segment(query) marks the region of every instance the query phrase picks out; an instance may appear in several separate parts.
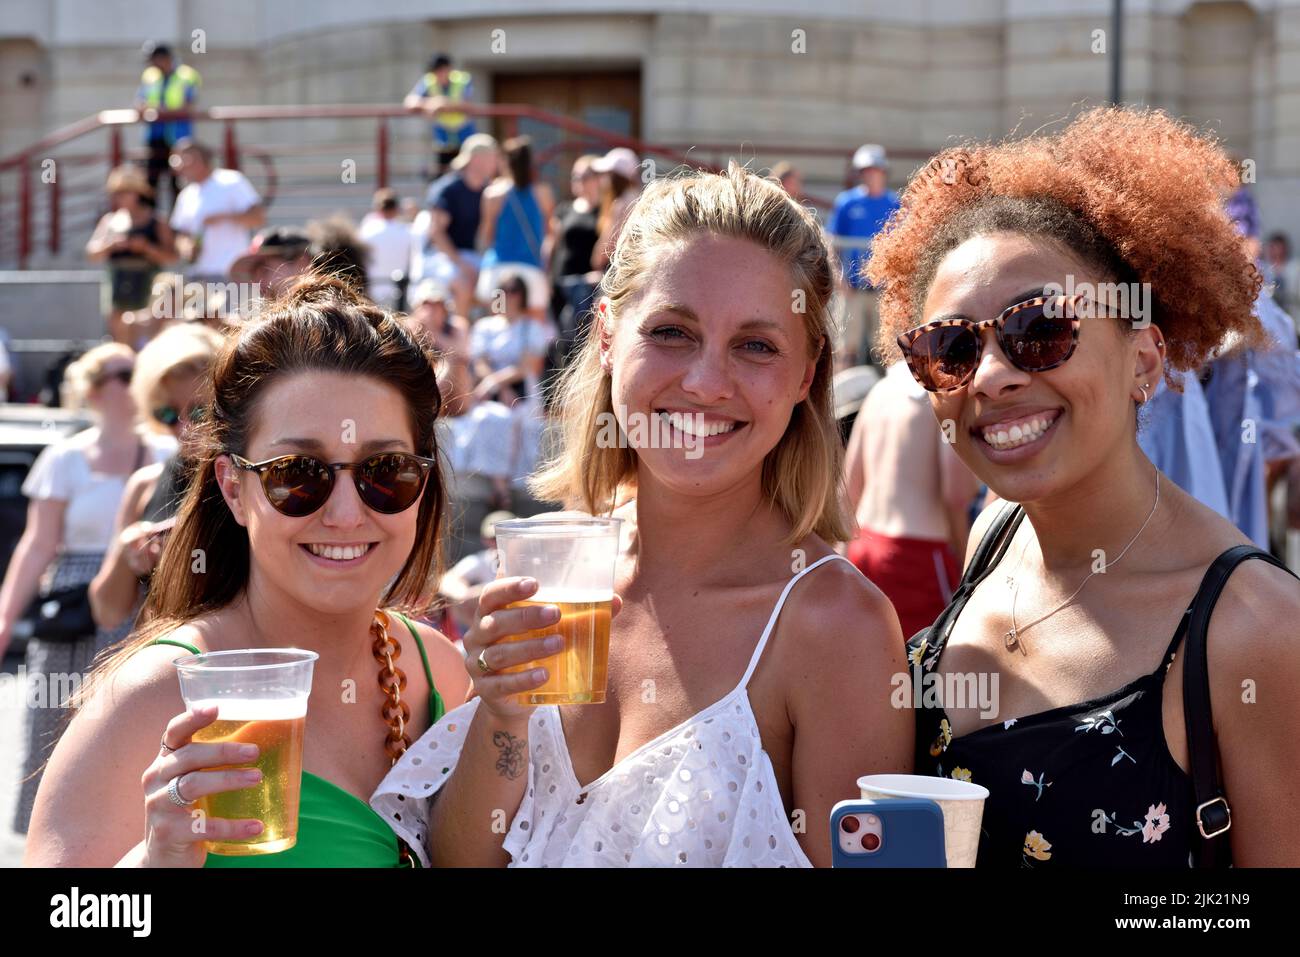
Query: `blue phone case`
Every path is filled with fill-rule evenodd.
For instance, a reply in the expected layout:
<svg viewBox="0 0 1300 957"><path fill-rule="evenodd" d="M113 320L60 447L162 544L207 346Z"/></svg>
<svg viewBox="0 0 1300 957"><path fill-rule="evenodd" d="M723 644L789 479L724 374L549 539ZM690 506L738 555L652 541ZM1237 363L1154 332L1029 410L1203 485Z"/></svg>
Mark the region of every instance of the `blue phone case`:
<svg viewBox="0 0 1300 957"><path fill-rule="evenodd" d="M832 867L878 867L883 868L946 867L943 814L937 802L921 799L893 799L873 801L859 799L841 801L833 807L830 818L832 859Z"/></svg>

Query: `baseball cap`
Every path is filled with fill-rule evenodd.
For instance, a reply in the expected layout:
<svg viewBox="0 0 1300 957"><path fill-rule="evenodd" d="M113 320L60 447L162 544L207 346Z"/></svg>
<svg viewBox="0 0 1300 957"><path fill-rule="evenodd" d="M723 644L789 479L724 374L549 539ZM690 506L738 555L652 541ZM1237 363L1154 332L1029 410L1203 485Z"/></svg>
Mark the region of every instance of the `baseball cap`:
<svg viewBox="0 0 1300 957"><path fill-rule="evenodd" d="M640 161L636 153L630 149L623 147L617 147L612 149L603 156L592 162L591 169L600 173L613 172L627 179L635 179L640 166Z"/></svg>
<svg viewBox="0 0 1300 957"><path fill-rule="evenodd" d="M854 154L852 164L854 168L859 170L870 168L888 169L888 161L884 147L878 144L865 144L857 149Z"/></svg>
<svg viewBox="0 0 1300 957"><path fill-rule="evenodd" d="M474 156L483 153L499 153L499 147L495 138L488 134L482 133L477 133L468 137L463 143L458 154L451 162L452 169L459 170L466 166Z"/></svg>

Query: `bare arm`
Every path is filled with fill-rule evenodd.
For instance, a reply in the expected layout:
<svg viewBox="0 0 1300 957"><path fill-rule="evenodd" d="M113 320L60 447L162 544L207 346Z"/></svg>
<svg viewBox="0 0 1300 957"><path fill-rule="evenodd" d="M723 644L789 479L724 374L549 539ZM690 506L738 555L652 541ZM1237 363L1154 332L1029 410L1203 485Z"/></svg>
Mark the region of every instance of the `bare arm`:
<svg viewBox="0 0 1300 957"><path fill-rule="evenodd" d="M501 835L493 826L502 814L511 820L521 804L528 781L528 723L532 709L514 702L514 694L539 686L546 678L536 670L510 674L496 674L504 667L544 658L556 653L539 639L499 643L502 637L553 625L558 621L558 612L546 618L543 605L514 609L504 607L512 602L524 600L536 591L536 583L526 588L520 578L497 579L483 590L479 607L480 618L464 639L466 665L481 700L468 731L457 766L434 800L428 819L428 849L431 862L438 866L505 866L510 860ZM475 661L481 651L493 673L481 675Z"/></svg>
<svg viewBox="0 0 1300 957"><path fill-rule="evenodd" d="M95 621L102 628L110 630L121 624L133 610L140 591L140 582L128 563L127 554L136 539L124 540L122 532L139 521L145 505L152 494L158 480L160 467L156 465L137 470L128 480L119 508L109 549L98 573L89 585L89 598Z"/></svg>
<svg viewBox="0 0 1300 957"><path fill-rule="evenodd" d="M141 238L136 250L156 266L163 267L174 263L178 257L175 240L175 236L170 226L164 221L160 219L158 223L158 243L152 243Z"/></svg>
<svg viewBox="0 0 1300 957"><path fill-rule="evenodd" d="M1211 619L1208 643L1213 715L1224 790L1231 807L1231 843L1233 862L1238 867L1300 867L1300 820L1279 811L1300 799L1300 739L1293 732L1296 688L1300 688L1300 636L1295 623L1300 620L1300 583L1284 572L1257 560L1241 564L1230 578Z"/></svg>
<svg viewBox="0 0 1300 957"><path fill-rule="evenodd" d="M894 608L881 592L843 562L834 561L814 572L790 595L796 611L781 618L797 629L786 646L789 709L794 730L791 783L792 810L803 810L805 828L796 838L814 866L830 867L829 815L835 802L858 796L857 777L867 773L911 772L913 762L914 726L911 712L892 703L899 683L909 689L904 641Z"/></svg>
<svg viewBox="0 0 1300 957"><path fill-rule="evenodd" d="M108 227L113 214L109 213L100 218L90 239L87 244L85 251L86 257L90 260L96 262L102 261L117 248L124 248L120 237L109 239L113 231Z"/></svg>
<svg viewBox="0 0 1300 957"><path fill-rule="evenodd" d="M450 215L444 210L436 208L431 210L430 239L436 248L450 257L454 262L461 263L459 252L450 239L447 230L450 223Z"/></svg>
<svg viewBox="0 0 1300 957"><path fill-rule="evenodd" d="M865 398L855 419L847 447L844 464L844 475L848 504L852 513L856 514L865 490L867 465L865 451L865 434L869 418L866 413L867 403Z"/></svg>
<svg viewBox="0 0 1300 957"><path fill-rule="evenodd" d="M67 501L54 499L38 499L29 501L25 529L15 549L0 589L0 660L10 641L13 627L36 595L42 573L56 557L63 533L63 525Z"/></svg>
<svg viewBox="0 0 1300 957"><path fill-rule="evenodd" d="M224 222L228 222L250 230L260 229L265 224L265 209L263 205L258 203L239 213L218 213L207 217L204 222L205 227Z"/></svg>
<svg viewBox="0 0 1300 957"><path fill-rule="evenodd" d="M480 201L481 210L479 231L476 240L476 247L480 252L491 248L495 240L495 233L498 214L503 202L503 194L492 187L484 191Z"/></svg>

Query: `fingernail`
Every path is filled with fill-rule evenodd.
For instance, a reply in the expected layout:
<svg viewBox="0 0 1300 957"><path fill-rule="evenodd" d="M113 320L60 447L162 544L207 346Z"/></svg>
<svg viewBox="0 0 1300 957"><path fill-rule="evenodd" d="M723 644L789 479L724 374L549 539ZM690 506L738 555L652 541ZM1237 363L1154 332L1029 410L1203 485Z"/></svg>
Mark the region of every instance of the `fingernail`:
<svg viewBox="0 0 1300 957"><path fill-rule="evenodd" d="M253 769L242 773L241 779L250 783L256 783L260 781L262 777L260 770Z"/></svg>
<svg viewBox="0 0 1300 957"><path fill-rule="evenodd" d="M552 635L545 638L544 643L545 649L549 651L557 651L562 647L563 641L561 637L557 635Z"/></svg>
<svg viewBox="0 0 1300 957"><path fill-rule="evenodd" d="M532 670L532 679L538 681L542 681L546 679L547 675L546 669L542 668Z"/></svg>
<svg viewBox="0 0 1300 957"><path fill-rule="evenodd" d="M258 750L257 746L249 744L239 745L237 752L238 755L243 758L255 758L258 754Z"/></svg>
<svg viewBox="0 0 1300 957"><path fill-rule="evenodd" d="M247 833L254 835L259 833L263 830L263 826L261 822L255 821L247 825L246 828Z"/></svg>
<svg viewBox="0 0 1300 957"><path fill-rule="evenodd" d="M550 622L554 622L559 620L561 615L560 609L556 606L548 605L543 608L542 616L545 621Z"/></svg>
<svg viewBox="0 0 1300 957"><path fill-rule="evenodd" d="M523 589L528 590L533 590L537 585L537 581L533 578L527 577L522 579L520 584Z"/></svg>

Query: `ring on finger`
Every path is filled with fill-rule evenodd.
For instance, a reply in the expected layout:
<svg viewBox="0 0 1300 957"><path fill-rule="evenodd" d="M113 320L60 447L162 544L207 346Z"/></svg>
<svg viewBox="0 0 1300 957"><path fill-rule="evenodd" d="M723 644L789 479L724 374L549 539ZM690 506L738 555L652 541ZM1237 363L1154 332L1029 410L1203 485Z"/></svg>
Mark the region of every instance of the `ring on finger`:
<svg viewBox="0 0 1300 957"><path fill-rule="evenodd" d="M182 775L174 778L169 782L167 789L168 798L178 807L188 807L193 805L196 801L184 799L180 792L180 783Z"/></svg>
<svg viewBox="0 0 1300 957"><path fill-rule="evenodd" d="M479 669L482 674L486 675L491 673L492 669L485 659L486 647L480 651L476 661Z"/></svg>
<svg viewBox="0 0 1300 957"><path fill-rule="evenodd" d="M170 746L166 743L165 736L160 741L162 753L169 754L177 750L177 749Z"/></svg>

